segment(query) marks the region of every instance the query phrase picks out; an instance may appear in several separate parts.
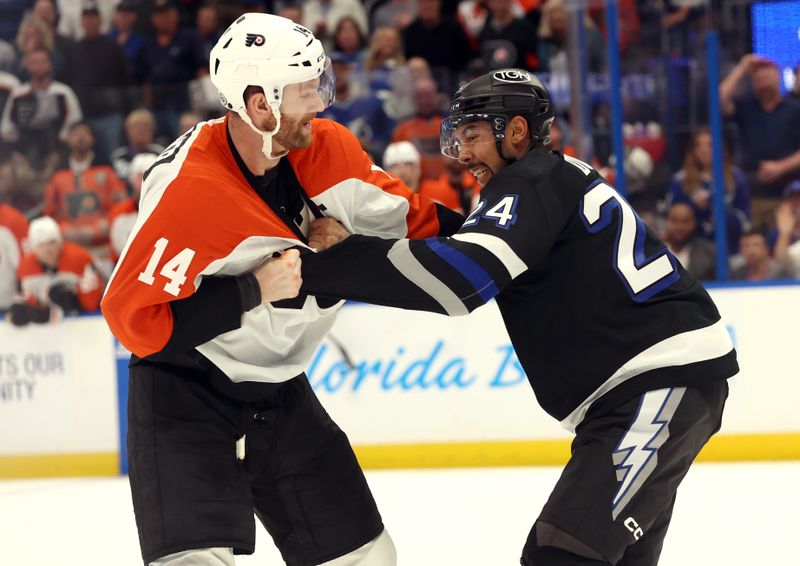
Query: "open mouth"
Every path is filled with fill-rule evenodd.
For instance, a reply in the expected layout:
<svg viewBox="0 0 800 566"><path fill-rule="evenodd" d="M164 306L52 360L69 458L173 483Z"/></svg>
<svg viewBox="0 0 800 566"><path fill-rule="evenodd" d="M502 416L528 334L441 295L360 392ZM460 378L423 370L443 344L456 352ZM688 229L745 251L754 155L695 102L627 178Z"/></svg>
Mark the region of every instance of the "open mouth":
<svg viewBox="0 0 800 566"><path fill-rule="evenodd" d="M482 166L474 166L469 169L471 174L480 182L484 176L485 177L491 175L490 169L486 167L481 165Z"/></svg>

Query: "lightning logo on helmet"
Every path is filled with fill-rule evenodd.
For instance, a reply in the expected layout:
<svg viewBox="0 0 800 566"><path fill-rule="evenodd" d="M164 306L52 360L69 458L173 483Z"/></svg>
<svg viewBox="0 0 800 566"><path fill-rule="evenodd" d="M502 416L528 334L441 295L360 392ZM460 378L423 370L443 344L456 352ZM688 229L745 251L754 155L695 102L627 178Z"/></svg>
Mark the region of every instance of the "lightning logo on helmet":
<svg viewBox="0 0 800 566"><path fill-rule="evenodd" d="M265 41L265 37L263 35L251 33L246 34L245 46L248 47L255 45L256 47L264 45Z"/></svg>

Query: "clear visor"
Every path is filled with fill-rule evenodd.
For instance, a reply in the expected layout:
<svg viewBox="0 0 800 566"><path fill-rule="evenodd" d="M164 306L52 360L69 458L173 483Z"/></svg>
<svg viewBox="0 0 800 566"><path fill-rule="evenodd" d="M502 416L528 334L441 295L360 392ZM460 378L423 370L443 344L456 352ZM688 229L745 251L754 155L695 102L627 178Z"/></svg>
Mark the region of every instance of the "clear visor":
<svg viewBox="0 0 800 566"><path fill-rule="evenodd" d="M442 154L453 159L458 159L463 150L467 150L478 144L492 144L504 138L505 128L507 119L505 115L474 113L472 114L463 114L443 120L440 132L440 146Z"/></svg>
<svg viewBox="0 0 800 566"><path fill-rule="evenodd" d="M335 98L335 78L333 69L329 59L327 59L321 75L316 78L299 83L289 84L284 87L280 109L281 115L300 116L322 112L332 104Z"/></svg>

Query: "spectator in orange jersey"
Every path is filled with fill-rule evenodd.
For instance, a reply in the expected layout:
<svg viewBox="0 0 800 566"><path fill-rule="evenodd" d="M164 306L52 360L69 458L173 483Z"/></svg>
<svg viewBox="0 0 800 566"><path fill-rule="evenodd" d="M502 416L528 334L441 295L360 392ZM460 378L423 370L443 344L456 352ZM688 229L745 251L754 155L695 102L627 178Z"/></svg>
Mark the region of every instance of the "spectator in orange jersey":
<svg viewBox="0 0 800 566"><path fill-rule="evenodd" d="M17 244L20 249L27 233L28 225L28 221L22 212L11 206L0 202L0 226L9 230L15 238Z"/></svg>
<svg viewBox="0 0 800 566"><path fill-rule="evenodd" d="M443 171L437 179L423 181L420 188L419 193L449 208L462 214L468 214L477 203L480 187L474 177L469 173L466 165L455 159L445 159Z"/></svg>
<svg viewBox="0 0 800 566"><path fill-rule="evenodd" d="M52 217L60 224L64 239L86 246L99 258L110 258L108 215L113 205L124 198L126 191L125 186L110 165L96 164L93 150L94 137L88 124L82 122L71 126L68 135L69 156L67 168L56 171L44 190L45 202L44 214Z"/></svg>
<svg viewBox="0 0 800 566"><path fill-rule="evenodd" d="M103 288L103 282L94 265L92 256L87 249L75 243L63 241L59 225L51 217L41 217L31 222L28 234L28 240L31 250L21 260L18 272L18 280L25 301L12 304L9 313L11 322L18 326L33 322L41 323L47 322L61 314L98 311Z"/></svg>
<svg viewBox="0 0 800 566"><path fill-rule="evenodd" d="M128 182L131 190L131 196L116 204L112 209L109 215L110 239L113 263L117 262L132 230L138 214L140 194L144 174L147 170L157 159L157 155L150 153L140 153L134 157L129 166Z"/></svg>
<svg viewBox="0 0 800 566"><path fill-rule="evenodd" d="M393 142L406 140L412 142L421 153L421 170L422 179L433 179L438 177L443 167L442 157L440 153L439 142L440 128L443 116L439 106L439 94L437 84L430 78L420 78L414 85L413 99L415 108L415 115L399 123L395 129L392 138Z"/></svg>

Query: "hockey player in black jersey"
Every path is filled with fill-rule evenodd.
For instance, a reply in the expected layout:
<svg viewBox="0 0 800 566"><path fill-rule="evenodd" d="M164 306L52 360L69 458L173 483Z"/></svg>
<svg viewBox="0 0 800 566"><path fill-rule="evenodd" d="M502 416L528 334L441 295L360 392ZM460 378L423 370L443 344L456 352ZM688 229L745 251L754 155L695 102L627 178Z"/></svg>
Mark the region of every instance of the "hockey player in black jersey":
<svg viewBox="0 0 800 566"><path fill-rule="evenodd" d="M449 118L442 123L442 153L466 164L482 186L479 203L455 236L412 240L389 240L354 234L324 251L302 257L303 293L461 316L495 298L516 351L541 407L575 434L569 462L523 546L523 566L604 564L642 566L656 565L674 506L677 488L700 449L719 428L730 377L738 372L735 350L713 302L700 283L686 271L647 228L623 198L588 164L545 149L554 114L547 90L536 77L520 69L503 69L478 77L456 93ZM311 243L321 247L349 236L330 218L312 227Z"/></svg>

